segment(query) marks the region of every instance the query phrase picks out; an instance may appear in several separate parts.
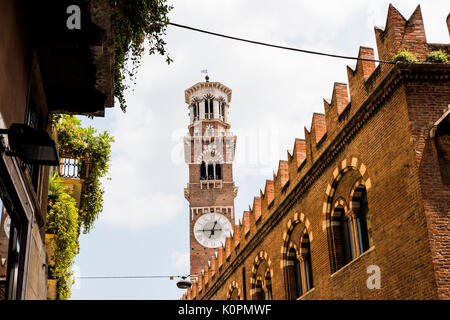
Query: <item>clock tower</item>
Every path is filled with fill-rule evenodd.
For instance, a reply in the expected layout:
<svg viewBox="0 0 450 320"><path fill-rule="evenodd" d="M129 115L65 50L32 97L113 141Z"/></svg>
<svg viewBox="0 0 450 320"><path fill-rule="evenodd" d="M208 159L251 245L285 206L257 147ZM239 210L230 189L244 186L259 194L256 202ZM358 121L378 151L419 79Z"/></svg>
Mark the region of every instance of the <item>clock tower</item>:
<svg viewBox="0 0 450 320"><path fill-rule="evenodd" d="M190 119L188 129L188 134L184 139L185 160L189 168L189 182L184 191L185 197L189 203L190 251L190 272L192 276L199 275L218 248L225 244L225 239L234 229L234 200L238 189L233 182L232 165L235 153L236 137L230 132L229 115L229 108L233 91L219 82L210 82L207 74L204 82L200 82L185 90L185 101L188 107Z"/></svg>

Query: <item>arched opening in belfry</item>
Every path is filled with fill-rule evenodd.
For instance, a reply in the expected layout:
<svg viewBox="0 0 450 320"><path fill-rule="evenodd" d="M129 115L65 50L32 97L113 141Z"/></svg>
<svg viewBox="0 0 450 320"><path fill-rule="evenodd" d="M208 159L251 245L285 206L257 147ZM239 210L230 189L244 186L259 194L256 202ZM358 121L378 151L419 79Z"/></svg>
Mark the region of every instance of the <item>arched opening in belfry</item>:
<svg viewBox="0 0 450 320"><path fill-rule="evenodd" d="M206 165L204 161L201 163L200 170L200 179L203 180L207 180L207 176Z"/></svg>
<svg viewBox="0 0 450 320"><path fill-rule="evenodd" d="M216 171L216 175L215 179L217 180L221 180L222 178L222 165L220 163L216 163L216 168L215 173Z"/></svg>
<svg viewBox="0 0 450 320"><path fill-rule="evenodd" d="M214 165L211 161L209 164L208 162L207 172L208 170L208 180L214 180Z"/></svg>

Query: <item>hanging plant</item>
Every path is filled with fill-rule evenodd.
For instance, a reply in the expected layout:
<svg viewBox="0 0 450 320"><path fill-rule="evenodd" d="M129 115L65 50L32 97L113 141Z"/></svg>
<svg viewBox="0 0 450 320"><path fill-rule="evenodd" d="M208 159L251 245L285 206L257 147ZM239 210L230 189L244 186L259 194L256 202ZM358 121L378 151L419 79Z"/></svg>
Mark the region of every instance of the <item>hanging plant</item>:
<svg viewBox="0 0 450 320"><path fill-rule="evenodd" d="M58 138L59 154L70 154L72 158L77 159L82 163L88 161L90 164L90 169L85 184L85 189L81 198L83 210L80 211L81 223L84 233L88 233L93 226L94 222L103 208L103 195L104 191L100 180L108 174L111 149L111 143L115 140L106 131L100 134L92 127L85 128L81 127L81 123L75 116L67 115L62 115L56 124Z"/></svg>
<svg viewBox="0 0 450 320"><path fill-rule="evenodd" d="M114 94L118 101L121 109L125 112L127 107L124 92L129 87L125 82L128 78L135 84L135 75L140 65L142 55L144 51L144 40L148 40L150 55L157 53L166 57L166 61L169 65L172 61L165 49L166 42L163 39L169 20L167 15L173 6L167 5L166 0L115 0L114 27L114 75L115 79L114 90ZM131 68L126 64L130 59Z"/></svg>

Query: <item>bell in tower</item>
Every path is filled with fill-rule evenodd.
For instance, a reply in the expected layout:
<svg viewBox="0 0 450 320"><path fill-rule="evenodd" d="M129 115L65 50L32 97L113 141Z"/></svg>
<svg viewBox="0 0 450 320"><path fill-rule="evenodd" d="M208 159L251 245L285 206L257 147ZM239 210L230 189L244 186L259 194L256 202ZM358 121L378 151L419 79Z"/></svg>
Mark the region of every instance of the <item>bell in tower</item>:
<svg viewBox="0 0 450 320"><path fill-rule="evenodd" d="M234 199L237 194L237 188L233 182L232 166L235 154L236 138L230 131L229 116L229 108L233 91L219 82L210 82L207 75L204 82L200 82L185 90L185 101L189 110L189 116L188 135L184 138L185 160L189 168L189 181L185 193L185 197L189 202L190 240L190 275L198 275L215 253L218 248L225 245L225 239L234 229Z"/></svg>

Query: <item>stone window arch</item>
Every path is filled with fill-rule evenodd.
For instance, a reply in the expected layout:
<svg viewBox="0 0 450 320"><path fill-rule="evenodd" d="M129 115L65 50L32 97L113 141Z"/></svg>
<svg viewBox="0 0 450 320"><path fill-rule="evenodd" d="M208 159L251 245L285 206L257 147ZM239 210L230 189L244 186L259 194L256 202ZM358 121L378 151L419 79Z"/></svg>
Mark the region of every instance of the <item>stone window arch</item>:
<svg viewBox="0 0 450 320"><path fill-rule="evenodd" d="M327 199L323 206L323 229L327 234L331 273L335 272L367 250L372 246L372 242L368 209L369 205L367 196L367 192L371 186L371 181L366 167L356 156L342 160L333 171L333 175L327 187L326 192Z"/></svg>
<svg viewBox="0 0 450 320"><path fill-rule="evenodd" d="M251 287L250 292L251 299L256 300L265 300L273 298L272 293L272 285L273 271L271 261L270 259L265 251L261 251L255 258L254 264L252 268L250 283Z"/></svg>
<svg viewBox="0 0 450 320"><path fill-rule="evenodd" d="M229 286L227 294L227 300L241 300L241 293L238 282L237 283L234 279L231 284Z"/></svg>
<svg viewBox="0 0 450 320"><path fill-rule="evenodd" d="M282 260L280 266L283 271L285 288L285 293L286 299L296 299L302 295L313 287L312 276L312 269L310 243L313 239L309 221L304 213L294 213L293 217L287 221L287 228L283 235L283 244L281 249L282 255ZM306 278L307 274L309 278Z"/></svg>
<svg viewBox="0 0 450 320"><path fill-rule="evenodd" d="M286 271L288 299L290 300L294 300L298 298L303 294L302 283L302 277L301 266L300 261L298 257L298 253L294 245L288 249L287 258L287 264Z"/></svg>
<svg viewBox="0 0 450 320"><path fill-rule="evenodd" d="M200 165L200 180L223 180L223 166L224 160L222 154L218 151L217 151L215 147L210 145L210 146L206 147L202 154L198 156L197 160Z"/></svg>

